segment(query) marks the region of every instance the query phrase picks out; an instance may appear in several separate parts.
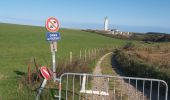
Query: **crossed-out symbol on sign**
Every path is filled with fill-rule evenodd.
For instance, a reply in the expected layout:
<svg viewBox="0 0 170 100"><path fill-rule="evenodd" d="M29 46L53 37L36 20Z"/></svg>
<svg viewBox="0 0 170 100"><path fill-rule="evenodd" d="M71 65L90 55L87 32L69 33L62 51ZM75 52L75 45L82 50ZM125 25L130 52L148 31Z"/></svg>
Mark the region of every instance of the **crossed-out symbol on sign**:
<svg viewBox="0 0 170 100"><path fill-rule="evenodd" d="M47 19L46 23L46 27L48 31L53 32L57 32L59 29L59 23L57 19L53 17L51 17Z"/></svg>

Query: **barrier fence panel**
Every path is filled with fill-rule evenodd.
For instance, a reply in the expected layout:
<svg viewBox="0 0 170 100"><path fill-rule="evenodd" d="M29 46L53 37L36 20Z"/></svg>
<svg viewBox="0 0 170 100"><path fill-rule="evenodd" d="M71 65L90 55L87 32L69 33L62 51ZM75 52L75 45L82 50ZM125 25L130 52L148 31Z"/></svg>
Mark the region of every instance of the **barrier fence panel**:
<svg viewBox="0 0 170 100"><path fill-rule="evenodd" d="M95 75L91 74L75 73L65 73L61 75L60 80L61 87L59 91L59 100L168 100L168 86L166 82L162 80L154 79L143 78L127 77L112 76L106 75Z"/></svg>

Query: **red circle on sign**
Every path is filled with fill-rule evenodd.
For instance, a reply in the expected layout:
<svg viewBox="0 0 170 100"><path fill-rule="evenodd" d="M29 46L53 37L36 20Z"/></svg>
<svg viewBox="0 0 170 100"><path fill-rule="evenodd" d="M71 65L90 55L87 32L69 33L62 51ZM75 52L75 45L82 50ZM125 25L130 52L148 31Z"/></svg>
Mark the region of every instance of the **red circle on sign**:
<svg viewBox="0 0 170 100"><path fill-rule="evenodd" d="M44 66L40 68L40 71L43 77L47 80L49 80L51 76L47 67L45 66Z"/></svg>
<svg viewBox="0 0 170 100"><path fill-rule="evenodd" d="M57 32L59 29L59 22L56 18L52 17L51 17L46 20L46 24L45 25L47 30L51 32Z"/></svg>

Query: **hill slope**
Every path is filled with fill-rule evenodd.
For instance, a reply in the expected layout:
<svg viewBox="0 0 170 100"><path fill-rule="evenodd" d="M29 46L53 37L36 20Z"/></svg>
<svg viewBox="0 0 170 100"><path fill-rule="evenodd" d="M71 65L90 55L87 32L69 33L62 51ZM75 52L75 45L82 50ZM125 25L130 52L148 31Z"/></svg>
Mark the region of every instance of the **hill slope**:
<svg viewBox="0 0 170 100"><path fill-rule="evenodd" d="M28 26L24 25L4 24L0 24L0 99L4 99L2 98L8 95L12 95L11 96L17 92L11 90L14 90L17 88L17 80L21 78L20 74L17 74L17 72L27 72L27 66L30 59L34 57L37 58L39 63L43 65L48 65L51 61L51 54L49 44L46 40L46 29L43 27ZM69 56L69 52L72 51L78 54L80 49L87 49L94 48L109 47L117 45L121 45L125 43L126 41L111 38L95 34L89 32L85 32L80 30L64 29L60 29L61 37L61 41L58 42L58 52L57 56L59 60L61 59L68 58ZM6 93L6 95L1 94Z"/></svg>

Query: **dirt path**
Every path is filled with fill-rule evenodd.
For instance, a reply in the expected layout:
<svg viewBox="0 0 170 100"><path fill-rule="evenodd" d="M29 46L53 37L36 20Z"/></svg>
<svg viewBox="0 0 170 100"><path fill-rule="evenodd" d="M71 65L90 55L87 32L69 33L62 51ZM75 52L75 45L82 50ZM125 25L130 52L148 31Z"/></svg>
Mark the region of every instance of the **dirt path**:
<svg viewBox="0 0 170 100"><path fill-rule="evenodd" d="M94 91L98 91L103 92L103 96L102 94L100 95L94 95L92 98L92 100L106 100L107 99L108 100L108 96L104 94L108 93L108 88L109 88L107 79L100 77L94 77L92 81L92 90ZM111 52L109 53L108 53L103 56L99 59L93 72L93 74L100 75L102 75L101 68L102 67L100 67L102 62L105 58L106 57L111 54L113 53Z"/></svg>
<svg viewBox="0 0 170 100"><path fill-rule="evenodd" d="M114 90L109 90L109 79L104 78L100 77L95 77L94 79L93 77L92 83L92 87L93 91L101 91L99 92L103 91L109 93L109 97L108 95L94 95L92 99L92 100L149 100L144 96L143 98L143 94L132 85L126 82L122 79L116 80L116 82L120 84L118 88L121 88L119 92L119 94L124 95L126 95L126 98L129 98L127 99L123 99L123 96L122 96L119 98L115 97L115 90L113 91ZM112 52L110 52L106 54L99 59L93 72L93 74L101 75L102 74L101 69L101 64L104 59L108 56L112 54ZM117 77L118 76L122 75L119 73L121 72L117 73ZM113 62L112 61L112 65L117 65ZM116 66L112 66L114 67Z"/></svg>
<svg viewBox="0 0 170 100"><path fill-rule="evenodd" d="M102 62L105 58L106 57L111 54L113 53L111 52L110 52L106 54L99 59L93 72L93 74L102 74L101 71L101 67L100 67Z"/></svg>

